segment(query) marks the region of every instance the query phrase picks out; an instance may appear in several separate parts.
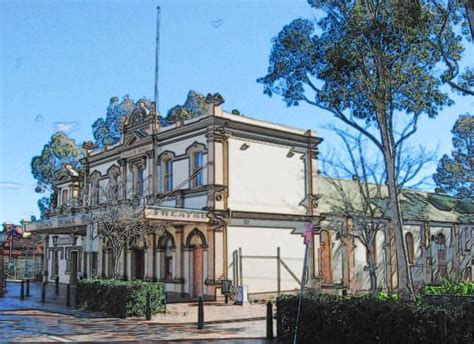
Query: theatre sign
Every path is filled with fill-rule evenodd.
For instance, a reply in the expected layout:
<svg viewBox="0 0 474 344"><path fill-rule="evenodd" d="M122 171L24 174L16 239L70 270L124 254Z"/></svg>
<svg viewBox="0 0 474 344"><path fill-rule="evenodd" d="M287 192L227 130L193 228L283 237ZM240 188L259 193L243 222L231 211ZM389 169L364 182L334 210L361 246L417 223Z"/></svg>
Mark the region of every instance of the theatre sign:
<svg viewBox="0 0 474 344"><path fill-rule="evenodd" d="M209 218L207 217L207 213L208 212L194 209L178 208L167 207L153 206L147 206L145 209L145 218L147 219L167 221L184 222L201 222L205 223L209 222Z"/></svg>

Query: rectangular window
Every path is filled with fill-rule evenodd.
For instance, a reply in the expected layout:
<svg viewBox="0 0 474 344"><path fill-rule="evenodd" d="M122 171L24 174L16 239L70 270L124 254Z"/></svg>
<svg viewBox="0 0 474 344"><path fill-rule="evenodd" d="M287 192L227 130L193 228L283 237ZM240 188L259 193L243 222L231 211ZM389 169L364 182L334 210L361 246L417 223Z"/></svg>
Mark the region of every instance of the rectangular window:
<svg viewBox="0 0 474 344"><path fill-rule="evenodd" d="M193 162L193 174L197 172L198 170L202 170L194 177L194 187L198 187L203 185L203 174L202 169L203 165L203 152L199 151L198 151L194 153Z"/></svg>
<svg viewBox="0 0 474 344"><path fill-rule="evenodd" d="M68 204L69 201L68 196L68 190L66 189L65 188L62 192L62 205L64 205Z"/></svg>
<svg viewBox="0 0 474 344"><path fill-rule="evenodd" d="M144 169L142 168L138 168L137 184L136 186L137 194L141 196L143 193Z"/></svg>
<svg viewBox="0 0 474 344"><path fill-rule="evenodd" d="M164 175L164 191L167 192L171 191L173 188L173 163L171 159L167 159L165 162Z"/></svg>

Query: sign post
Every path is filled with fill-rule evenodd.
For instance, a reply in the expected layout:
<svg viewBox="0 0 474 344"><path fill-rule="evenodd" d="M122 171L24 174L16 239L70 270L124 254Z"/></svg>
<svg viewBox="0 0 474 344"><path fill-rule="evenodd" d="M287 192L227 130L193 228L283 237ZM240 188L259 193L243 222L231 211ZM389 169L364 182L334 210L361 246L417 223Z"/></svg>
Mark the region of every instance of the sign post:
<svg viewBox="0 0 474 344"><path fill-rule="evenodd" d="M301 281L299 298L297 315L296 319L295 330L293 340L293 344L296 344L297 335L300 315L301 311L302 298L303 298L305 278L307 274L307 259L309 247L313 242L313 223L309 223L305 225L304 237L305 251L303 269Z"/></svg>

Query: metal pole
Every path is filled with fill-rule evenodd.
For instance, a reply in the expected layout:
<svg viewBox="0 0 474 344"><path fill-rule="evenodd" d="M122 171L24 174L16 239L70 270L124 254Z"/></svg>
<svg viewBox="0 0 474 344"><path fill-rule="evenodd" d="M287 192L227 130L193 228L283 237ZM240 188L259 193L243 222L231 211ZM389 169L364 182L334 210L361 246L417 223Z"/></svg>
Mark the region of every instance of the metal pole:
<svg viewBox="0 0 474 344"><path fill-rule="evenodd" d="M297 344L296 343L299 321L301 309L301 305L303 296L304 288L304 284L306 272L306 267L308 248L308 244L306 244L305 251L304 261L302 277L301 279L300 292L298 306L297 316L296 320L294 336L293 340L293 344Z"/></svg>
<svg viewBox="0 0 474 344"><path fill-rule="evenodd" d="M243 275L242 258L242 249L240 246L238 250L239 268L240 285L243 289Z"/></svg>
<svg viewBox="0 0 474 344"><path fill-rule="evenodd" d="M30 281L28 278L26 281L26 296L29 297L30 295Z"/></svg>
<svg viewBox="0 0 474 344"><path fill-rule="evenodd" d="M58 275L55 279L55 292L57 296L59 293L59 277Z"/></svg>
<svg viewBox="0 0 474 344"><path fill-rule="evenodd" d="M280 247L277 247L277 295L280 296L281 294L281 268L280 251Z"/></svg>
<svg viewBox="0 0 474 344"><path fill-rule="evenodd" d="M158 6L157 9L156 35L155 60L155 78L154 93L155 109L155 113L157 114L159 110L159 104L158 106L159 98L158 86L159 80L159 54L160 32L160 6Z"/></svg>

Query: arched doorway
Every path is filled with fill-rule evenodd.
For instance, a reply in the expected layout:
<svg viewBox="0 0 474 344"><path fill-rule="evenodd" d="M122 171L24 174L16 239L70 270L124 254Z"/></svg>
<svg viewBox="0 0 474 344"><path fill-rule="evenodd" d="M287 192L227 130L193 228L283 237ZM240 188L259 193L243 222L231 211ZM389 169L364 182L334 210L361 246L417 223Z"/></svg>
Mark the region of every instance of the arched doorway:
<svg viewBox="0 0 474 344"><path fill-rule="evenodd" d="M332 278L331 255L331 240L330 235L327 231L323 230L320 236L320 258L321 274L323 283L332 283Z"/></svg>
<svg viewBox="0 0 474 344"><path fill-rule="evenodd" d="M142 249L134 249L133 254L134 261L132 266L134 267L134 271L135 273L133 277L136 279L144 280L145 276L144 272L145 268L144 267L145 263L144 254L144 250Z"/></svg>
<svg viewBox="0 0 474 344"><path fill-rule="evenodd" d="M434 255L435 263L434 261L435 273L435 281L439 281L447 276L447 264L446 239L443 234L439 233L435 238L434 242L436 255Z"/></svg>
<svg viewBox="0 0 474 344"><path fill-rule="evenodd" d="M175 254L176 248L175 241L171 233L166 230L163 235L159 238L158 243L158 248L160 264L160 269L159 273L160 279L165 280L170 280L174 279L176 274L175 267Z"/></svg>
<svg viewBox="0 0 474 344"><path fill-rule="evenodd" d="M186 241L186 245L190 250L191 255L190 260L191 274L191 280L190 289L192 297L198 297L203 295L204 273L204 252L207 247L206 241L203 233L196 228L189 235Z"/></svg>

